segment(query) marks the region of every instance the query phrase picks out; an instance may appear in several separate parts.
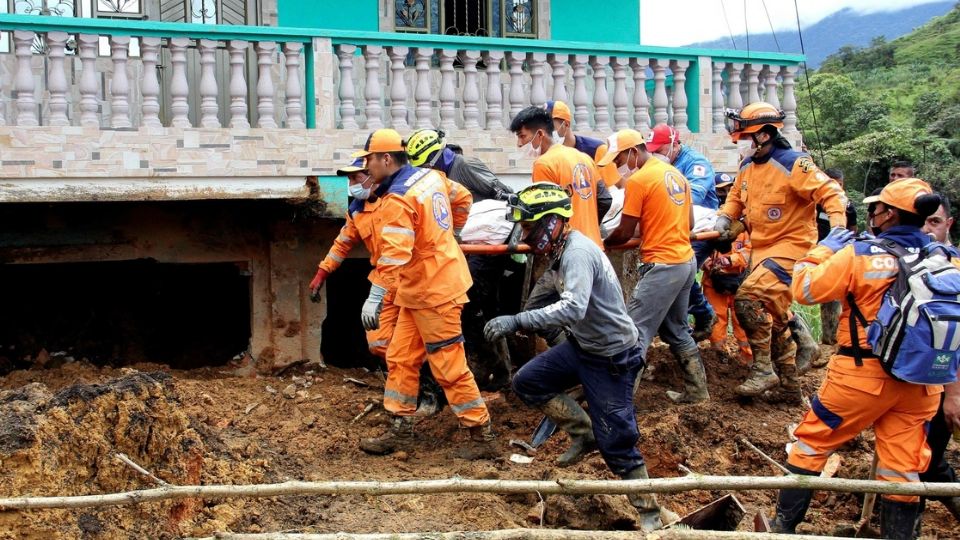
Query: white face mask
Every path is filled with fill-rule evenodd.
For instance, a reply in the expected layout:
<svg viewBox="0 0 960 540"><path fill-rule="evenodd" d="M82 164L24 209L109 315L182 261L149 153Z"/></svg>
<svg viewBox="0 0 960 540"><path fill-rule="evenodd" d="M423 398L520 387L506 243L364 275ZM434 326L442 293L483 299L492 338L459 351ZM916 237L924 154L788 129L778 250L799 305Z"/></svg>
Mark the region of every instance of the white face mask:
<svg viewBox="0 0 960 540"><path fill-rule="evenodd" d="M560 134L559 130L555 130L552 138L554 144L560 145L564 144L565 138L565 134L563 135Z"/></svg>
<svg viewBox="0 0 960 540"><path fill-rule="evenodd" d="M617 170L620 175L622 180L626 180L636 169L629 167L629 159L630 155L628 149L627 157L623 164L624 165L619 166Z"/></svg>
<svg viewBox="0 0 960 540"><path fill-rule="evenodd" d="M372 186L364 186L373 178L369 176L364 181L356 183L352 183L348 185L348 194L353 198L359 200L367 200L371 194Z"/></svg>
<svg viewBox="0 0 960 540"><path fill-rule="evenodd" d="M749 142L745 141L739 141L738 143L740 156L743 156L743 159L750 158L754 155L756 151L756 147L752 145L752 141Z"/></svg>
<svg viewBox="0 0 960 540"><path fill-rule="evenodd" d="M533 135L535 136L527 143L520 148L521 153L525 156L529 158L535 159L539 157L543 153L539 145L535 146L533 144L536 139L537 135ZM541 132L537 132L538 134Z"/></svg>

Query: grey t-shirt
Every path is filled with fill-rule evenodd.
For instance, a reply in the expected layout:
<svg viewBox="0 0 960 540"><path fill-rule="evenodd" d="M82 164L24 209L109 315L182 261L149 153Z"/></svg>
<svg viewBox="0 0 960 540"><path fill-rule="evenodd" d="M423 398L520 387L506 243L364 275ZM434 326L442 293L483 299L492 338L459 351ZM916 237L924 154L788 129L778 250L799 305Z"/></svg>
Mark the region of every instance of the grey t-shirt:
<svg viewBox="0 0 960 540"><path fill-rule="evenodd" d="M474 203L484 200L498 197L498 191L502 193L512 193L513 190L501 182L496 176L483 162L476 158L459 155L453 159L448 176L452 180L466 187L472 194Z"/></svg>
<svg viewBox="0 0 960 540"><path fill-rule="evenodd" d="M637 344L638 332L627 311L619 281L609 260L594 242L578 231L571 231L557 268L555 286L560 295L560 301L541 308L523 312L518 315L521 328L537 330L560 326L567 327L583 350L598 356L610 356L618 354Z"/></svg>

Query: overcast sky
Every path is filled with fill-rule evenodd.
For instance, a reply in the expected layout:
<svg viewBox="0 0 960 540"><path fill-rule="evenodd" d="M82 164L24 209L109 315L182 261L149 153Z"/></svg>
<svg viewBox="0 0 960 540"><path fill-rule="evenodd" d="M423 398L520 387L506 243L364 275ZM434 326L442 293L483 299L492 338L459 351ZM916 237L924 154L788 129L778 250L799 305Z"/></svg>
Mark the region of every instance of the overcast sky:
<svg viewBox="0 0 960 540"><path fill-rule="evenodd" d="M641 2L641 41L643 45L678 46L730 36L731 31L734 36L744 34L747 27L751 34L769 33L771 28L767 13L775 31L796 31L796 14L793 1L787 0L651 0ZM829 15L847 7L863 13L873 13L881 11L895 11L908 7L933 2L929 0L797 0L801 25L805 27L821 20ZM747 13L746 22L744 14L745 6ZM724 16L729 23L729 31Z"/></svg>

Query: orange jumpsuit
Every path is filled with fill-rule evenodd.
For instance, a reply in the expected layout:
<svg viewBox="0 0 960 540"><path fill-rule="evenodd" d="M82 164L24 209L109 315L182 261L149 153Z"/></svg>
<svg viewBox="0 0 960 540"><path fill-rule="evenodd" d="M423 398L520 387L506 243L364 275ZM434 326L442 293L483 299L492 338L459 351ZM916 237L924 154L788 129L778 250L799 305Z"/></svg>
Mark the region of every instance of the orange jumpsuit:
<svg viewBox="0 0 960 540"><path fill-rule="evenodd" d="M819 170L808 154L776 146L762 164L746 159L719 214L734 220L744 217L752 247L749 275L739 289L735 298L738 308L737 315L746 332L754 353L770 351L772 335L782 345L790 342L787 324L789 319L789 308L793 300L790 290L792 266L818 240L815 219L817 203L824 209L833 225L846 226L846 197L839 185ZM792 356L784 359L786 364L794 363Z"/></svg>
<svg viewBox="0 0 960 540"><path fill-rule="evenodd" d="M533 163L532 178L535 182L546 181L558 184L570 194L572 201L573 216L569 220L570 226L590 238L603 250L603 244L600 232L597 202L598 182L603 180L594 160L576 149L559 144L554 144Z"/></svg>
<svg viewBox="0 0 960 540"><path fill-rule="evenodd" d="M386 288L377 265L380 255L380 230L375 216L382 203L381 193L375 193L367 201L353 200L348 209L345 222L328 253L319 266L330 274L336 271L355 246L361 241L370 254L370 262L374 266L367 278L373 284ZM366 336L370 353L384 358L393 333L399 310L393 301L395 290L388 289L384 299L379 319L379 329L366 331ZM451 191L454 228L459 229L464 226L472 201L469 191L458 184L453 184Z"/></svg>
<svg viewBox="0 0 960 540"><path fill-rule="evenodd" d="M715 252L707 261L704 270L702 282L704 295L713 307L717 316L710 338L711 345L717 348L722 347L728 337L728 321L733 327L733 333L739 348L741 361L745 364L749 364L752 360L752 352L748 343L746 334L736 317L734 310L734 297L735 293L718 291L714 286L713 275L718 273L733 276L740 275L748 266L750 255L749 236L742 232L732 244L732 248L729 252L722 254ZM722 256L729 258L730 264L721 267L718 262Z"/></svg>
<svg viewBox="0 0 960 540"><path fill-rule="evenodd" d="M919 482L919 473L927 469L931 456L925 433L925 424L934 417L939 405L942 386L912 384L895 380L886 374L876 357L872 357L866 338L866 330L860 325L857 329L859 343L853 345L850 328L850 307L846 295L851 294L868 322L876 317L883 295L898 274L894 257L866 243L856 242L833 254L829 248L816 246L797 263L792 288L797 301L809 305L839 300L842 306L838 338L839 352L831 357L826 377L816 397L811 400L811 407L794 433L798 440L791 448L788 458L789 464L812 471L821 471L829 455L869 426L874 426L878 462L876 479L897 482ZM889 238L908 248L920 246L930 241L918 228L893 227L880 237ZM918 496L884 495L892 501L917 502ZM853 346L863 350L862 366L857 366L851 352Z"/></svg>
<svg viewBox="0 0 960 540"><path fill-rule="evenodd" d="M388 374L384 394L384 407L395 415L411 415L416 411L420 368L425 359L443 390L452 409L465 427L481 426L489 421L489 415L472 373L467 366L461 324L461 311L472 283L465 258L454 236L454 213L450 201L466 190L435 171L404 166L384 183L386 191L376 217L381 224L381 247L377 265L386 290L395 290L394 302L399 308L395 330L386 355Z"/></svg>

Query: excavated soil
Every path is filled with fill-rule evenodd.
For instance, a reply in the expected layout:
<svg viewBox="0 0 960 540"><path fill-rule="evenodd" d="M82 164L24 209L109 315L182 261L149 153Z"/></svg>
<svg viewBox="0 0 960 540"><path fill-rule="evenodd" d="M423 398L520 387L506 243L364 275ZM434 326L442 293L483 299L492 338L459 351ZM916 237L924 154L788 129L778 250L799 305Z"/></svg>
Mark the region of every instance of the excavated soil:
<svg viewBox="0 0 960 540"><path fill-rule="evenodd" d="M598 454L565 471L551 466L567 439L557 434L536 453L531 464L512 463L507 457L522 450L504 444L511 439L528 440L540 417L507 392L486 395L504 450L501 458L471 463L453 456L464 435L449 410L419 422L417 429L423 443L414 451L386 457L367 456L356 448L358 439L380 433L387 417L379 407L382 379L376 372L306 366L280 377L255 377L248 368L209 368L181 371L149 363L117 369L72 362L53 367L15 371L0 379L0 496L96 494L151 487L155 484L115 458L119 452L171 484L263 483L290 480L401 480L458 477L491 479L612 478ZM416 496L325 496L154 503L101 509L0 512L0 539L178 538L210 535L215 532L362 532L472 530L538 526L542 515L545 526L585 529L634 529L636 515L623 496L547 497L542 504L537 495L447 494ZM740 441L746 439L777 460L784 460L789 426L799 420L803 406L738 400L731 391L747 371L708 350L704 352L713 400L701 405L673 406L663 392L679 386L670 355L660 346L650 354L656 369L637 394L640 444L653 477L680 476L679 464L699 473L723 475L774 475L779 473ZM827 535L858 520L860 503L856 495L818 493L801 531ZM837 477L865 478L872 454L872 435L866 434L844 448ZM938 503L929 503L923 533L926 538L960 538L960 527ZM682 516L725 493L697 491L660 497L663 504ZM751 531L753 514L773 511L775 492L755 491L736 494L748 512L739 529ZM814 393L824 372L815 371L804 376L804 392ZM958 464L957 448L950 447L950 460ZM355 421L370 403L378 406ZM364 382L367 386L344 380L348 377Z"/></svg>

